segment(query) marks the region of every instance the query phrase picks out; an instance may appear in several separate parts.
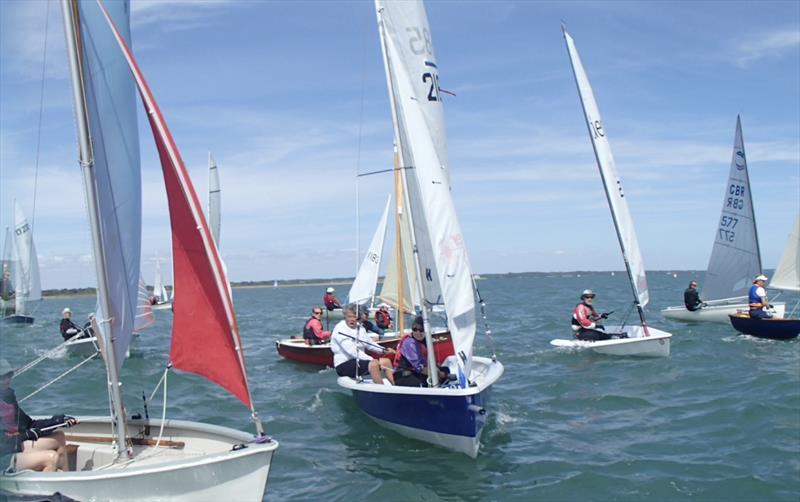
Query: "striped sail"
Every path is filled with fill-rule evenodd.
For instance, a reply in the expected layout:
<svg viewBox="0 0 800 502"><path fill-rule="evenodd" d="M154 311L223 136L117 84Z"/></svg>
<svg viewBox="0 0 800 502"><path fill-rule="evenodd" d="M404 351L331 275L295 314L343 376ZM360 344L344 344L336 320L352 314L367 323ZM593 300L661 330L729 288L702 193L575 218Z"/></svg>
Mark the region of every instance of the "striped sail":
<svg viewBox="0 0 800 502"><path fill-rule="evenodd" d="M587 76L571 36L564 30L564 35L588 129L594 150L598 167L607 198L635 299L643 309L649 301L649 293L644 265L629 208L616 167L605 129Z"/></svg>
<svg viewBox="0 0 800 502"><path fill-rule="evenodd" d="M141 180L135 87L129 70L97 2L93 0L84 0L78 4L81 45L82 77L86 94L89 129L92 142L94 185L101 217L99 221L103 255L93 259L104 261L110 312L103 312L103 301L98 304L98 319L111 319L109 332L107 323L100 322L99 326L105 339L114 339L117 368L122 366L133 332L138 306L141 241ZM120 35L130 44L130 7L127 1L116 1L103 4L119 29Z"/></svg>
<svg viewBox="0 0 800 502"><path fill-rule="evenodd" d="M387 226L388 215L391 198L390 196L387 200L385 208L360 267L349 292L347 302L361 304L367 302L371 302L375 296L376 287L382 256Z"/></svg>
<svg viewBox="0 0 800 502"><path fill-rule="evenodd" d="M797 292L800 291L800 254L798 250L800 247L800 215L798 215L781 259L770 283L771 288Z"/></svg>
<svg viewBox="0 0 800 502"><path fill-rule="evenodd" d="M442 104L438 73L427 17L421 1L396 2L376 0L377 15L382 27L385 62L390 96L394 113L395 130L413 223L417 260L422 282L420 289L424 308L443 304L448 317L448 324L462 375L469 375L476 327L475 313L476 309L470 266L463 237L451 195Z"/></svg>
<svg viewBox="0 0 800 502"><path fill-rule="evenodd" d="M14 233L18 260L16 263L18 272L15 277L16 303L16 314L21 315L28 313L28 303L42 300L38 260L35 246L32 235L32 230L19 203L15 200L15 218Z"/></svg>
<svg viewBox="0 0 800 502"><path fill-rule="evenodd" d="M762 272L761 261L746 157L742 134L740 116L737 121L731 165L723 199L721 214L715 233L715 239L703 286L703 298L709 300L733 298L746 295L753 279Z"/></svg>

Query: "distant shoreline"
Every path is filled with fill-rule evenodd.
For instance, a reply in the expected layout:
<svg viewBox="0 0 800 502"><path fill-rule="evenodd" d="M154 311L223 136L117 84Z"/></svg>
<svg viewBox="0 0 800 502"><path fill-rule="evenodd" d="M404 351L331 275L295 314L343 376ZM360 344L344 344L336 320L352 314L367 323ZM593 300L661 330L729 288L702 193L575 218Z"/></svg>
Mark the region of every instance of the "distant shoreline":
<svg viewBox="0 0 800 502"><path fill-rule="evenodd" d="M353 281L352 277L326 279L319 278L309 279L277 280L277 287L274 280L254 281L242 281L230 283L233 289L253 289L279 287L312 287L349 286ZM476 280L503 277L572 277L581 275L606 274L625 274L625 270L581 271L523 272L475 274ZM68 288L44 290L43 297L54 299L81 296L92 296L96 294L95 288ZM665 273L669 274L676 273L700 273L705 271L685 270L652 270L647 272L651 274ZM148 291L153 289L148 285ZM383 278L380 278L378 282L382 282Z"/></svg>

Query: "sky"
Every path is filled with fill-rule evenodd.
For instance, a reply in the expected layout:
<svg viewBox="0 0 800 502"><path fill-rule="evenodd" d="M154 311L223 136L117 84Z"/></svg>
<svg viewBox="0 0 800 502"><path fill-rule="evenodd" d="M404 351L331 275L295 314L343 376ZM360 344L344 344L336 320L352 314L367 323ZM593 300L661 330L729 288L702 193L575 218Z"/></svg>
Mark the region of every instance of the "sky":
<svg viewBox="0 0 800 502"><path fill-rule="evenodd" d="M800 205L800 2L783 2L513 2L431 1L426 3L442 88L457 94L444 99L453 198L475 273L624 269L561 33L562 20L573 37L591 82L625 189L648 270L705 269L711 252L731 158L736 116L741 115L764 267L776 266ZM355 175L391 167L393 131L374 9L370 1L131 1L133 50L169 125L202 200L206 197L208 151L218 160L222 189L222 253L232 281L353 276L392 186L390 174L361 177ZM94 286L90 238L82 187L59 1L0 0L0 226L12 225L14 197L31 217L35 201L34 232L44 288ZM142 273L150 284L156 259L169 260L169 221L160 167L147 123L140 111L143 192Z"/></svg>

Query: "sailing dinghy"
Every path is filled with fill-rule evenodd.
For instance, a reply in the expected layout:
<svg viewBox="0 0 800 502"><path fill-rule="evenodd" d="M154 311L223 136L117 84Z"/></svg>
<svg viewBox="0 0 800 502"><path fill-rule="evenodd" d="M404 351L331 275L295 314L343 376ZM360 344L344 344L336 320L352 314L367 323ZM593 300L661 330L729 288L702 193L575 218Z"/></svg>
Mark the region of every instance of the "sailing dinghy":
<svg viewBox="0 0 800 502"><path fill-rule="evenodd" d="M99 307L94 328L104 352L112 417L85 417L66 434L73 470L62 472L4 471L0 477L0 489L13 495L38 496L59 493L78 500L236 500L261 501L264 497L272 456L279 444L262 435L262 426L252 404L238 329L225 273L204 218L198 198L165 121L129 49L130 34L128 1L109 2L107 7L98 2L63 0L62 4L76 109L81 163L90 218L97 279ZM227 390L249 407L258 436L220 426L175 420L128 419L124 406L119 371L134 328L138 291L141 237L141 188L134 92L131 73L142 98L160 157L169 202L176 281L182 293L175 305L170 360L172 367L204 376Z"/></svg>
<svg viewBox="0 0 800 502"><path fill-rule="evenodd" d="M16 324L33 324L34 319L30 305L38 303L42 299L38 260L35 246L32 235L32 229L18 201L15 201L14 248L16 252L16 259L12 260L14 269L13 273L14 309L2 318L3 323ZM7 239L6 246L10 245Z"/></svg>
<svg viewBox="0 0 800 502"><path fill-rule="evenodd" d="M160 259L156 258L154 281L153 290L153 295L151 301L151 308L154 310L172 310L172 303L169 295L163 283L162 273L161 272Z"/></svg>
<svg viewBox="0 0 800 502"><path fill-rule="evenodd" d="M597 163L621 249L633 295L633 307L638 312L639 325L607 326L605 331L610 334L628 333L626 338L597 341L582 341L574 338L552 340L551 344L558 347L579 348L586 348L602 354L630 356L660 357L669 355L671 334L648 325L645 319L644 308L649 301L649 293L644 266L630 211L616 169L610 146L593 93L573 40L564 27L562 28L575 79Z"/></svg>
<svg viewBox="0 0 800 502"><path fill-rule="evenodd" d="M438 81L438 74L425 10L421 1L396 2L376 0L375 4L390 100L395 136L395 167L405 195L397 198L396 205L405 202L411 230L415 260L414 273L417 279L428 348L429 388L392 386L350 377L338 377L337 384L351 391L358 406L376 422L403 435L474 457L478 454L481 433L486 423L488 398L493 385L503 374L503 366L497 359L473 356L473 345L476 329L476 307L474 285L465 246L450 191L442 106ZM433 305L440 305L446 311L449 329L456 354L445 361L456 381L438 382L431 319Z"/></svg>
<svg viewBox="0 0 800 502"><path fill-rule="evenodd" d="M728 180L725 188L720 219L715 234L713 247L706 273L701 297L704 298L705 307L694 311L687 310L684 305L668 307L660 312L664 317L675 320L700 322L704 321L729 323L728 316L740 310L748 310L747 293L753 278L762 273L761 259L746 157L742 133L740 116L737 117L733 151ZM780 318L784 316L785 302L774 303L773 315Z"/></svg>
<svg viewBox="0 0 800 502"><path fill-rule="evenodd" d="M769 319L751 319L747 312L741 312L729 316L730 322L737 331L761 338L780 339L791 339L800 335L800 320L796 316L800 307L800 299L788 317L783 318L774 317ZM770 283L770 288L800 294L800 215L799 214L788 240L782 257Z"/></svg>

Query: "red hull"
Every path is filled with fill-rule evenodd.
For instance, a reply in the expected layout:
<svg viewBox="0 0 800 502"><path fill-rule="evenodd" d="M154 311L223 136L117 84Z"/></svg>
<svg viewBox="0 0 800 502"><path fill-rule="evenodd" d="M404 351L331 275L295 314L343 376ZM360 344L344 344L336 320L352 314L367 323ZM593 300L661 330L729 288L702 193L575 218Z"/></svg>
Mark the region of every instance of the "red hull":
<svg viewBox="0 0 800 502"><path fill-rule="evenodd" d="M323 345L311 346L303 344L303 338L296 338L275 341L277 351L279 355L289 360L300 363L320 366L333 367L333 354L329 345ZM434 336L434 347L437 363L440 364L448 357L454 354L454 350L449 333L441 333ZM393 338L376 342L376 343L386 348L396 348L399 342L399 338ZM372 357L378 357L376 354Z"/></svg>

